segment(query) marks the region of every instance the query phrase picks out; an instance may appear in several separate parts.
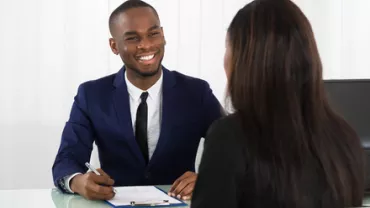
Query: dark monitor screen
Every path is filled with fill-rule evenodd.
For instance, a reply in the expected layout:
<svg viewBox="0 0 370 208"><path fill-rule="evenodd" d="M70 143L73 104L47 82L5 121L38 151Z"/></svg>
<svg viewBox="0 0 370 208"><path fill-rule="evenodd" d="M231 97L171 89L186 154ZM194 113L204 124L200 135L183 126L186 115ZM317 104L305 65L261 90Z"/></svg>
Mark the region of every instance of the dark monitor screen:
<svg viewBox="0 0 370 208"><path fill-rule="evenodd" d="M370 148L370 79L368 80L326 80L324 81L327 94L329 102L332 107L337 112L342 115L347 122L353 127L361 139L365 148Z"/></svg>

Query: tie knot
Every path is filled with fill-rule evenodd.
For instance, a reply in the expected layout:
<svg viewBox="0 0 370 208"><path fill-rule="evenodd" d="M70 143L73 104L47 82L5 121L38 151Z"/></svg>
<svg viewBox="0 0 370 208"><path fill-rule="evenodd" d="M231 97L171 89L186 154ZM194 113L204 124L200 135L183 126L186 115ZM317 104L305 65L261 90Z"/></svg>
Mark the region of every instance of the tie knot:
<svg viewBox="0 0 370 208"><path fill-rule="evenodd" d="M143 92L140 97L141 98L141 102L146 102L146 101L148 97L148 92Z"/></svg>

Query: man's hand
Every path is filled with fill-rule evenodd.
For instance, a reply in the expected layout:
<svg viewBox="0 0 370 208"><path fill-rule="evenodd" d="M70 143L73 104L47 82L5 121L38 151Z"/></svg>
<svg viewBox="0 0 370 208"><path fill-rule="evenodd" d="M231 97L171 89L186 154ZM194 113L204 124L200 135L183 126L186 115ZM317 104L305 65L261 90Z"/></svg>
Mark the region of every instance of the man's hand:
<svg viewBox="0 0 370 208"><path fill-rule="evenodd" d="M113 187L112 187L114 183L113 179L102 170L101 169L97 169L97 171L101 174L100 176L96 174L93 172L89 172L85 174L76 175L72 180L71 183L71 190L90 200L108 200L113 198L114 196Z"/></svg>
<svg viewBox="0 0 370 208"><path fill-rule="evenodd" d="M173 197L176 197L180 199L186 200L190 200L192 195L197 177L197 174L193 172L190 172L188 171L176 180L171 187L168 194Z"/></svg>

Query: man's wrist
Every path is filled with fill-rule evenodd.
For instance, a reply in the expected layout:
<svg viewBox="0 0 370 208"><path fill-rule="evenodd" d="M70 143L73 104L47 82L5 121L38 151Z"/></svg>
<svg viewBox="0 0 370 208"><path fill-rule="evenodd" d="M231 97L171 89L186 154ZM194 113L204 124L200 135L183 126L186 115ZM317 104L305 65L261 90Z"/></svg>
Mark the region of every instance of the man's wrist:
<svg viewBox="0 0 370 208"><path fill-rule="evenodd" d="M71 183L74 178L78 175L83 174L81 173L77 173L73 174L69 176L65 177L65 186L66 190L70 193L75 193L75 188L73 187L72 189Z"/></svg>

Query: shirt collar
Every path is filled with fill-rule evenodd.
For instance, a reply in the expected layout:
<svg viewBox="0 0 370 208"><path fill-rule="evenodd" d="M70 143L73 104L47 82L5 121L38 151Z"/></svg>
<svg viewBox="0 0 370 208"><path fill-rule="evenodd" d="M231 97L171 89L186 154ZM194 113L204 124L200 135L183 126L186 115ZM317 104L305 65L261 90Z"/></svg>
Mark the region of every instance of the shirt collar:
<svg viewBox="0 0 370 208"><path fill-rule="evenodd" d="M140 97L141 95L144 91L140 89L135 86L128 80L127 76L127 72L125 70L125 79L127 87L128 92L131 97L136 101L140 101ZM162 90L163 72L161 72L161 75L157 82L146 91L149 95L148 98L150 98L154 100L160 95L160 93Z"/></svg>

